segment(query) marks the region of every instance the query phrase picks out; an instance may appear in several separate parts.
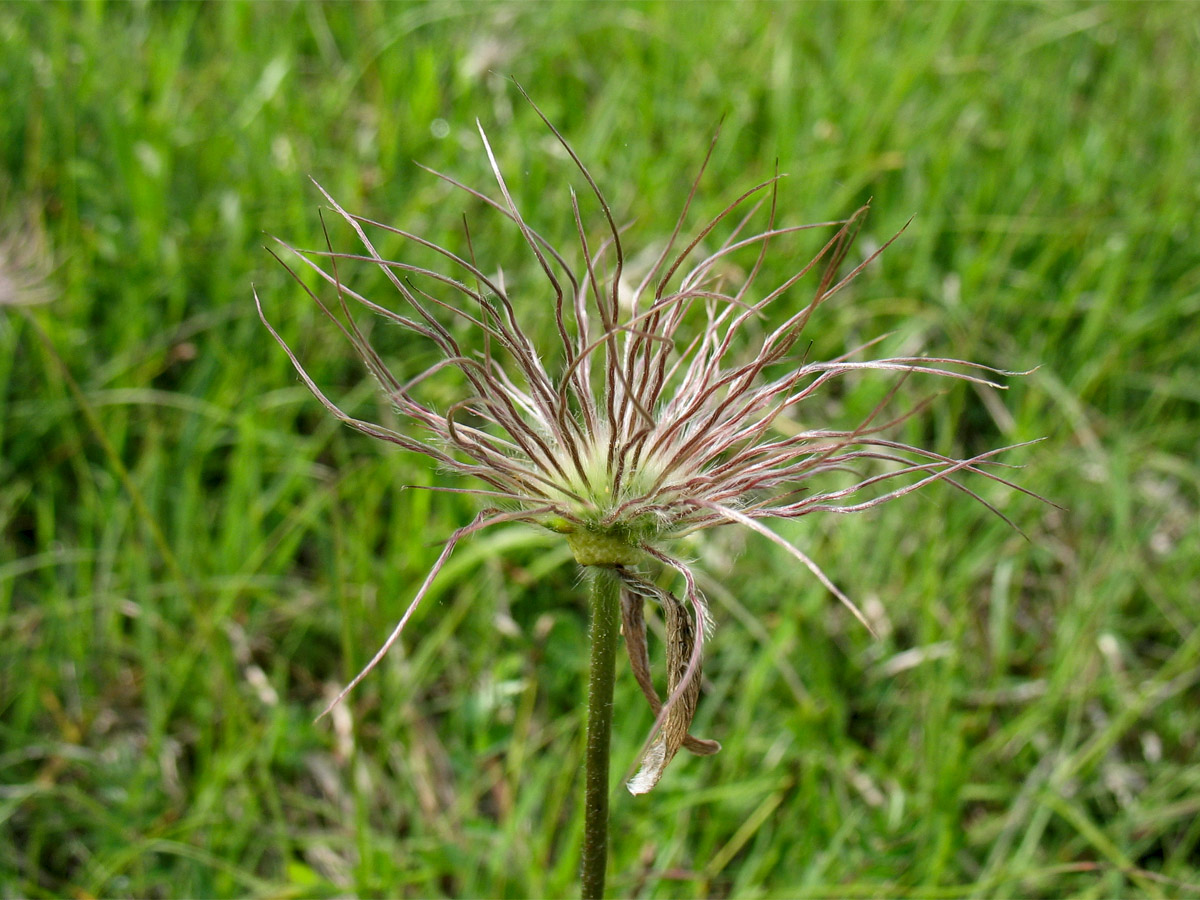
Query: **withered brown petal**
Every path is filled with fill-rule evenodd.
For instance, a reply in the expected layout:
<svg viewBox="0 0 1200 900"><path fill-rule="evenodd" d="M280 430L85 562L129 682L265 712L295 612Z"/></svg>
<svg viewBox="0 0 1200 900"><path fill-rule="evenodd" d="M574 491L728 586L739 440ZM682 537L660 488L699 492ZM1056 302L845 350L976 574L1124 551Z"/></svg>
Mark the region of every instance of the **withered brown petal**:
<svg viewBox="0 0 1200 900"><path fill-rule="evenodd" d="M644 598L623 585L621 593L621 602L623 625L622 629L627 650L636 681L656 717L661 711L662 703L653 684L648 653L644 615ZM698 756L713 755L721 749L720 743L714 740L700 739L686 733L682 747Z"/></svg>
<svg viewBox="0 0 1200 900"><path fill-rule="evenodd" d="M689 738L688 729L694 717L699 698L701 681L698 667L668 711L662 730L643 756L639 770L628 784L628 789L635 795L647 793L657 784L670 761ZM673 695L683 682L687 675L695 640L696 631L686 608L671 592L655 588L654 593L662 605L667 633L668 696ZM706 753L713 753L720 748L715 742L697 742ZM660 712L662 707L655 693L652 708L657 704ZM644 624L643 620L641 642L644 654ZM623 604L623 608L639 606L633 603ZM635 615L640 618L641 613L639 608Z"/></svg>

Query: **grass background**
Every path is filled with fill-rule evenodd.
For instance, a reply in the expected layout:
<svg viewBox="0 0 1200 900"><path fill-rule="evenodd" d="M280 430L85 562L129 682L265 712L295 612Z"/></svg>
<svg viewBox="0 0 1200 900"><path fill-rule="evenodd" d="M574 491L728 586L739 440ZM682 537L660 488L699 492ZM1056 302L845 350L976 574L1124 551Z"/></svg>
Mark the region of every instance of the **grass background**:
<svg viewBox="0 0 1200 900"><path fill-rule="evenodd" d="M882 242L915 213L907 234L811 327L816 354L894 331L893 345L1037 371L997 397L950 389L908 436L957 454L1046 435L1048 441L1014 455L1021 483L1067 509L988 490L1029 541L959 494L938 489L864 515L786 528L875 619L884 636L873 642L804 571L759 539L718 533L701 549L716 620L696 733L723 741L718 757L680 759L648 798L615 793L611 893L642 896L1176 896L1200 894L1200 515L1200 255L1194 231L1200 191L1200 10L1187 4L825 5L107 4L0 5L0 200L6 232L48 248L50 303L0 310L0 896L560 896L576 892L586 613L565 546L526 528L480 536L456 554L403 644L330 721L311 717L379 645L436 555L439 539L474 514L469 500L400 488L437 478L423 463L337 426L304 389L253 313L251 281L321 383L364 415L388 417L350 353L263 250L263 231L318 245L316 177L346 206L448 241L468 203L413 167L414 158L482 186L487 173L472 123L483 120L528 217L563 235L568 171L504 75L520 79L573 143L642 240L668 231L718 119L726 121L699 203L709 213L781 162L787 223L833 218L874 197L864 245ZM651 720L627 672L618 687L614 779L634 758ZM482 257L528 271L516 234L481 221L473 232ZM826 410L851 417L879 396L866 382Z"/></svg>

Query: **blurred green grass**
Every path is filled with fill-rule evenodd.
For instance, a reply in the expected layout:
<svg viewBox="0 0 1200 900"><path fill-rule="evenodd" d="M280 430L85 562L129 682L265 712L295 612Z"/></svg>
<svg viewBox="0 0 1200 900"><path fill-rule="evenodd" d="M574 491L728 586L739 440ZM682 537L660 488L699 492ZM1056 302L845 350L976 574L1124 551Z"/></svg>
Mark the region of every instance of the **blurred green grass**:
<svg viewBox="0 0 1200 900"><path fill-rule="evenodd" d="M1036 371L999 398L951 389L912 431L932 448L956 453L1043 436L1017 480L1065 507L1064 513L1013 493L985 491L1029 535L1029 542L961 495L939 490L863 515L787 528L875 618L884 636L876 643L791 561L746 535L718 534L702 548L716 619L696 733L723 741L720 756L678 761L649 798L615 793L612 892L640 896L1176 896L1200 893L1200 553L1200 254L1194 236L1200 193L1200 13L1195 5L287 4L0 5L0 227L42 233L53 254L51 303L0 314L0 896L563 896L576 890L585 615L566 548L528 529L482 536L458 552L403 643L337 716L313 726L312 715L374 652L437 554L437 541L474 514L469 500L400 488L437 479L420 460L373 444L334 423L304 389L253 313L251 281L320 382L366 415L389 416L350 353L263 250L264 231L308 247L321 243L313 175L347 207L436 238L453 234L466 203L412 165L415 159L474 184L488 184L473 120L485 123L522 208L548 231L568 235L567 169L504 76L516 76L572 142L638 236L666 234L719 119L726 118L695 219L782 166L781 208L788 223L834 218L873 197L864 241L879 244L915 214L906 235L810 328L816 354L892 332L897 345ZM631 763L651 721L628 676L619 684L614 769ZM471 222L479 254L518 273L528 264L514 230ZM830 413L868 410L879 390L865 382Z"/></svg>

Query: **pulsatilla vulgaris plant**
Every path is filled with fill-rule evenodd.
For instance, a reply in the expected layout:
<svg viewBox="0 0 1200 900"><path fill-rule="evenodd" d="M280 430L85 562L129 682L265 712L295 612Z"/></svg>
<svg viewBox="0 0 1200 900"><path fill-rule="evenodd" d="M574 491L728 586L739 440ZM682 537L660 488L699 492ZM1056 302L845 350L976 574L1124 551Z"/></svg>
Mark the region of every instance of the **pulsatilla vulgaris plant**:
<svg viewBox="0 0 1200 900"><path fill-rule="evenodd" d="M358 252L298 249L279 241L294 261L288 270L342 332L410 427L402 432L353 417L328 398L266 318L264 322L310 389L332 414L363 433L424 455L465 483L436 489L478 495L487 507L447 539L437 561L379 652L331 705L341 701L394 644L454 548L463 537L502 523L525 522L561 534L592 579L592 641L585 812L584 893L595 897L603 889L614 646L621 630L638 685L659 720L628 789L638 795L652 789L678 750L714 754L720 745L688 734L700 693L701 649L711 621L690 564L674 550L679 538L723 525L742 525L782 548L867 624L862 615L808 554L767 527L763 521L866 510L941 480L985 503L960 478L969 473L1015 487L992 471L999 450L955 460L887 437L889 430L916 410L891 418L883 412L893 393L852 430L821 427L814 403L834 380L866 370L889 373L897 383L912 373L997 386L989 376L1013 374L962 360L939 358L861 359L864 349L830 360L808 360L801 338L813 314L888 246L844 267L866 208L841 221L799 226L777 224L777 175L749 188L687 238L683 228L701 175L694 182L669 239L643 271L633 272L625 234L595 180L563 135L537 110L599 209L598 232L586 222L574 189L569 195L574 224L574 250L559 250L531 224L511 193L482 126L478 129L499 196L432 172L514 225L542 284L509 287L495 261L479 262L467 227L459 253L402 229L349 213L321 189L328 203L362 243ZM436 362L406 380L395 376L352 313L357 306L421 338L437 350ZM825 230L820 248L809 261L777 284L758 286L769 251L789 236L809 229ZM660 697L651 676L642 607L648 598L660 606L666 630L667 697ZM390 306L357 292L343 277L351 264L378 266L396 293ZM557 339L543 347L522 325L539 302L552 313ZM386 239L441 258L441 270L382 255L376 246ZM461 397L440 409L420 396L420 387L443 375L462 388ZM811 271L816 290L801 295L799 284ZM673 570L679 589L661 586Z"/></svg>

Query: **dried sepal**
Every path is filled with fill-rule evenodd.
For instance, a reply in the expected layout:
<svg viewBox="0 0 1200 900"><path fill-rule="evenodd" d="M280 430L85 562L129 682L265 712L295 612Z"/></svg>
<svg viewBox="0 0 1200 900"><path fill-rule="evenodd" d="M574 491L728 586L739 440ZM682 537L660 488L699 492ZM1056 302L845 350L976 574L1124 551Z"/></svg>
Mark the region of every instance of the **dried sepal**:
<svg viewBox="0 0 1200 900"><path fill-rule="evenodd" d="M685 747L698 755L712 755L720 750L719 742L695 739L688 732L695 715L701 690L700 636L684 604L673 594L634 572L620 570L624 583L622 594L623 631L635 677L658 719L658 733L642 755L638 770L627 786L632 795L644 794L653 789L680 748ZM650 676L642 606L646 596L655 599L661 607L666 631L666 648L668 679L668 703L661 703ZM697 622L703 623L703 610L697 609Z"/></svg>
<svg viewBox="0 0 1200 900"><path fill-rule="evenodd" d="M661 713L663 705L653 682L647 644L644 611L645 596L636 591L626 582L622 587L621 600L622 622L622 632L635 679L655 716ZM683 737L683 748L698 756L714 755L722 748L718 741L697 738L689 733Z"/></svg>

